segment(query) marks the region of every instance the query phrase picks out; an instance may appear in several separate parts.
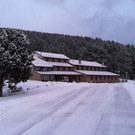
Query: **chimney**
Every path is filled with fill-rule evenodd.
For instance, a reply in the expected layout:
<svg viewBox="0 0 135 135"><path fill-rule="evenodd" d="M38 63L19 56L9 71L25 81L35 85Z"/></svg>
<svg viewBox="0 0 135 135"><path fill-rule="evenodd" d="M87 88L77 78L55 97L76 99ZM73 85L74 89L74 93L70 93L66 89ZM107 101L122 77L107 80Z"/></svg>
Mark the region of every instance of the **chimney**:
<svg viewBox="0 0 135 135"><path fill-rule="evenodd" d="M79 64L81 64L81 58L79 58Z"/></svg>

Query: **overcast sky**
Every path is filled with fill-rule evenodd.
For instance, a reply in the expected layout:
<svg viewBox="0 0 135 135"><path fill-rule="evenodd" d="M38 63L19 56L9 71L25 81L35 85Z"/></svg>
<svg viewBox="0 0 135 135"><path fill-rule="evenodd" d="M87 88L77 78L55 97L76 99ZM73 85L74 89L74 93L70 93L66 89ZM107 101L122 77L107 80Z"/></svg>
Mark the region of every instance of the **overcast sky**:
<svg viewBox="0 0 135 135"><path fill-rule="evenodd" d="M126 44L130 43L131 44L135 44L135 0L0 0L0 27L18 28L28 30L33 30L52 33L57 33L73 35L88 36L93 37L91 38L99 37L105 40L113 40L122 43Z"/></svg>

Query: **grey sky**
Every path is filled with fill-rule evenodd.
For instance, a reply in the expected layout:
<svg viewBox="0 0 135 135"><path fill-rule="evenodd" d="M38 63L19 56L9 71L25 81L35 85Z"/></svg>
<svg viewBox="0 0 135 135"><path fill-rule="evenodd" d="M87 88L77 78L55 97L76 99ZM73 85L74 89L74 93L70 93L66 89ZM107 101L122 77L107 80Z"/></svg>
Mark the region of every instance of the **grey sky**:
<svg viewBox="0 0 135 135"><path fill-rule="evenodd" d="M0 27L19 28L19 29L32 30L54 33L59 33L73 35L89 36L94 38L99 37L105 40L112 40L126 44L130 43L131 44L135 44L135 0L0 0Z"/></svg>

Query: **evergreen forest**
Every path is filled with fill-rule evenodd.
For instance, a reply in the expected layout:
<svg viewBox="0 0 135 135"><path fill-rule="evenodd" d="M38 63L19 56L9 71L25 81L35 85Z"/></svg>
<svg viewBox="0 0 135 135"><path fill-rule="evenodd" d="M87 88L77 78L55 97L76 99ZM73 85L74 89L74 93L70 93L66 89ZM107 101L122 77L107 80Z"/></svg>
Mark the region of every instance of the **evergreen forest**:
<svg viewBox="0 0 135 135"><path fill-rule="evenodd" d="M127 77L130 79L134 79L135 77L135 45L129 44L125 45L114 41L105 41L99 38L94 39L90 37L73 36L60 34L55 34L45 33L33 31L28 31L20 30L23 31L27 36L30 41L30 51L41 51L64 54L72 59L77 59L81 58L82 60L95 61L96 61L107 66L107 70L112 72L117 73L123 78Z"/></svg>

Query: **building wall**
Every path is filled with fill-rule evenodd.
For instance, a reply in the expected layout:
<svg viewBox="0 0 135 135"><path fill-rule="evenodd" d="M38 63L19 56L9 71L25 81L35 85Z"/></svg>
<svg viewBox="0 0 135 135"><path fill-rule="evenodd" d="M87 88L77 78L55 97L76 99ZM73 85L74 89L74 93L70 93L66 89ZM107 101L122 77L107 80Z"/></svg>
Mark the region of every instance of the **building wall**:
<svg viewBox="0 0 135 135"><path fill-rule="evenodd" d="M96 67L88 66L84 66L80 65L82 66L76 65L74 66L74 70L82 70L95 71L105 71L105 68L103 67Z"/></svg>
<svg viewBox="0 0 135 135"><path fill-rule="evenodd" d="M92 76L86 75L82 75L80 76L70 76L70 80L75 80L77 82L94 82L98 83L107 82L119 82L119 77L117 76ZM56 71L69 71L80 70L97 71L104 71L107 69L104 67L99 67L85 66L80 65L72 67L67 67L53 66L53 68L39 67L34 67L34 70L37 71L53 71L51 70ZM48 80L52 81L56 79L55 78L56 76L60 78L62 76L54 75L40 75L39 73L35 72L33 72L33 76L31 78L32 80L36 80L43 81L41 80L48 81L46 80L50 81ZM41 58L47 61L54 62L58 62L69 63L69 60L64 59L52 58Z"/></svg>
<svg viewBox="0 0 135 135"><path fill-rule="evenodd" d="M42 81L42 79L41 74L37 73L38 72L33 72L33 74L31 78L29 79L34 80Z"/></svg>
<svg viewBox="0 0 135 135"><path fill-rule="evenodd" d="M83 75L81 76L79 81L82 82L87 82L100 83L106 83L104 82L110 83L119 82L119 77L117 76L91 76Z"/></svg>
<svg viewBox="0 0 135 135"><path fill-rule="evenodd" d="M65 59L52 58L45 57L44 60L51 62L56 62L69 63L69 60Z"/></svg>
<svg viewBox="0 0 135 135"><path fill-rule="evenodd" d="M73 71L73 67L65 67L61 66L63 67L58 66L54 66L53 69L53 71Z"/></svg>

